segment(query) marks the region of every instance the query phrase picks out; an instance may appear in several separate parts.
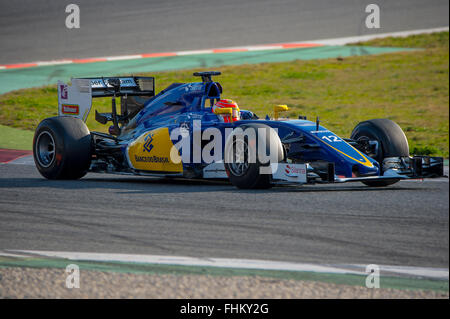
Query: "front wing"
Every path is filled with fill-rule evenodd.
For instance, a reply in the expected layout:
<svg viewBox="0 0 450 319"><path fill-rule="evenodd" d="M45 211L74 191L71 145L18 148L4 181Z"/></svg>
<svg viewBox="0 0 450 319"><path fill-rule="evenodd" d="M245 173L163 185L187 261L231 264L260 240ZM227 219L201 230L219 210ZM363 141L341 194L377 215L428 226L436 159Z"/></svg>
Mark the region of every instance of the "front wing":
<svg viewBox="0 0 450 319"><path fill-rule="evenodd" d="M312 165L308 163L301 164L287 163L271 163L272 179L274 184L297 184L336 183L356 182L386 180L399 180L416 179L444 177L444 163L442 157L415 156L407 158L388 158L383 161L383 175L379 176L362 176L344 177L335 175L334 168L334 163L328 163L324 162L319 165ZM228 178L223 162L217 162L209 165L203 169L203 178L210 179L219 179Z"/></svg>

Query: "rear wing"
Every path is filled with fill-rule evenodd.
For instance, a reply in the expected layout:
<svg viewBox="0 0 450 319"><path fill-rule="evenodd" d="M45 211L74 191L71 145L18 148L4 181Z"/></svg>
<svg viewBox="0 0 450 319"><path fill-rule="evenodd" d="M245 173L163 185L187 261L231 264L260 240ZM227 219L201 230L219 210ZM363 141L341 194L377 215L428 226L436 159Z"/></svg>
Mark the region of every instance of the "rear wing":
<svg viewBox="0 0 450 319"><path fill-rule="evenodd" d="M99 97L111 97L115 95L117 97L128 97L139 96L144 99L153 97L155 94L155 85L153 77L146 77L129 76L125 77L107 77L85 78L73 78L70 86L58 80L58 112L59 116L72 116L86 121L92 106L92 98ZM109 82L110 79L119 79L120 83L118 91L114 92L114 88Z"/></svg>
<svg viewBox="0 0 450 319"><path fill-rule="evenodd" d="M114 91L113 86L109 84L109 79L119 79L120 83L120 88L116 95L117 96L123 96L127 95L132 96L150 96L150 97L155 95L155 88L154 77L146 77L128 76L126 77L108 77L86 78L79 78L85 80L90 80L90 84L92 89L92 97L106 97L114 95Z"/></svg>

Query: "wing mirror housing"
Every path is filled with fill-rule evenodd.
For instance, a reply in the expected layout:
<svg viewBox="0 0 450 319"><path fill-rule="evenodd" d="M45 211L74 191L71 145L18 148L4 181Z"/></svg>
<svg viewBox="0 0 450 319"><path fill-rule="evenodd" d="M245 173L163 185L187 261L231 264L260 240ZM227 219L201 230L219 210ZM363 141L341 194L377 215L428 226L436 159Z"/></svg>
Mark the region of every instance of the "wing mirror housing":
<svg viewBox="0 0 450 319"><path fill-rule="evenodd" d="M287 105L278 105L274 106L274 118L276 121L279 117L279 112L281 112L288 111L289 109Z"/></svg>

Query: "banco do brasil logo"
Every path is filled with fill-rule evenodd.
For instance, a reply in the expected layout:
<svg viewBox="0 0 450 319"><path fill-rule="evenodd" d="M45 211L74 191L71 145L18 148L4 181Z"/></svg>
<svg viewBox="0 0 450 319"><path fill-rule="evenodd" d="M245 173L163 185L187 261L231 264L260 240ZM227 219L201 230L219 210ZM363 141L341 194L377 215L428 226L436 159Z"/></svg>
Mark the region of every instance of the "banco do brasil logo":
<svg viewBox="0 0 450 319"><path fill-rule="evenodd" d="M146 136L144 140L145 142L143 146L144 149L142 150L145 152L149 152L153 149L153 145L151 144L153 140L153 134L150 134Z"/></svg>

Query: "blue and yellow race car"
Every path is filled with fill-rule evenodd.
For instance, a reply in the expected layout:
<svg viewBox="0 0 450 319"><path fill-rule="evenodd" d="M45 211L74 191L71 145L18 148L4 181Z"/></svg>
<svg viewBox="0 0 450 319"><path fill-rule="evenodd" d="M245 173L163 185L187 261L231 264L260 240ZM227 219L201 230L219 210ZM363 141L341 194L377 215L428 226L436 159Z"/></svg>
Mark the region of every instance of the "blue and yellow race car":
<svg viewBox="0 0 450 319"><path fill-rule="evenodd" d="M85 78L72 79L71 85L58 81L58 106L59 116L44 119L36 129L33 142L33 156L39 172L48 179L79 179L89 172L203 179L227 179L238 188L267 188L277 184L297 184L360 182L370 186L387 186L404 179L434 178L443 176L443 157L410 156L407 138L400 127L390 119L373 119L359 123L348 138L340 137L321 125L318 118L311 122L301 115L298 119L282 119L279 114L288 109L286 105L274 106L273 116L260 119L251 111L240 109L234 101L222 98L222 86L211 78L221 72L194 72L202 81L191 83L174 83L155 95L155 78L138 76ZM111 123L108 133L90 132L85 123L92 107L92 98L112 97L112 109L110 113L95 113L95 119L102 124ZM120 98L120 112L116 104L116 98Z"/></svg>

